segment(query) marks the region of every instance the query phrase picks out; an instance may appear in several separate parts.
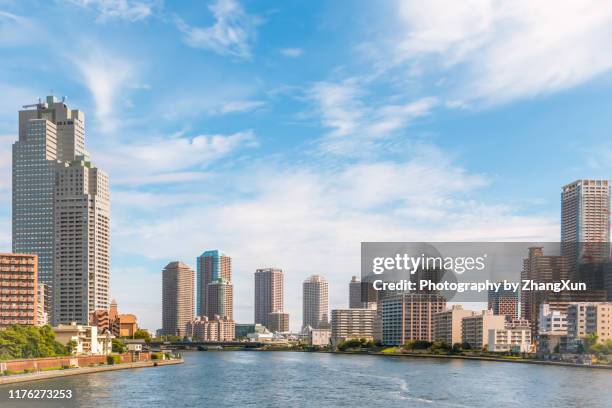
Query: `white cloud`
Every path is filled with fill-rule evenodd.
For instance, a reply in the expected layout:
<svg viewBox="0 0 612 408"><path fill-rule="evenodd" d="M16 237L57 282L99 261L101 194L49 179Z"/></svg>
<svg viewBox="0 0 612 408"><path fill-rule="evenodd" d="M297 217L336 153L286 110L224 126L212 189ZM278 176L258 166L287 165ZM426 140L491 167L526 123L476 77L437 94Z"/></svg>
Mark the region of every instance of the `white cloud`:
<svg viewBox="0 0 612 408"><path fill-rule="evenodd" d="M243 148L255 147L257 143L254 133L250 130L229 135L201 135L190 137L159 138L150 140L145 143L131 144L124 144L120 146L108 146L102 151L96 153L96 162L111 175L113 184L125 184L136 185L183 182L201 180L208 176L204 170L206 166Z"/></svg>
<svg viewBox="0 0 612 408"><path fill-rule="evenodd" d="M364 89L365 85L355 78L350 78L342 82L320 82L315 84L306 95L314 102L316 111L321 117L322 126L331 130L327 138L323 140L323 146L329 151L340 153L353 152L362 143L382 138L402 129L415 119L427 115L437 103L435 98L426 97L414 101L397 103L379 102L372 100Z"/></svg>
<svg viewBox="0 0 612 408"><path fill-rule="evenodd" d="M287 57L294 58L300 57L303 53L303 50L300 48L285 48L280 50L281 54Z"/></svg>
<svg viewBox="0 0 612 408"><path fill-rule="evenodd" d="M92 48L79 55L70 57L79 71L83 81L94 98L96 110L96 118L102 131L108 132L114 129L119 119L113 116L121 103L119 99L127 89L133 89L132 85L135 75L135 67L130 61L100 49Z"/></svg>
<svg viewBox="0 0 612 408"><path fill-rule="evenodd" d="M4 201L3 198L3 194L5 194L9 187L11 182L11 167L12 145L17 139L17 137L13 135L0 135L0 202Z"/></svg>
<svg viewBox="0 0 612 408"><path fill-rule="evenodd" d="M558 226L554 217L516 216L512 208L491 203L470 200L475 191L488 185L487 177L469 173L454 164L448 156L439 151L433 150L402 162L382 161L319 168L316 164L289 167L264 161L235 175L221 174L201 185L200 191L209 191L209 186L214 186L215 195L223 195L223 200L198 198L186 203L182 196L176 199L181 202L179 211L159 211L155 220L141 215L139 200L132 204L133 212L128 211L121 217L131 216L130 222L118 222L114 241L121 250L159 263L159 271L168 260L179 259L193 265L196 256L206 248L221 248L233 257L233 278L236 299L244 299L235 305L237 321L249 321L252 317L252 275L256 268L273 265L284 268L286 276L286 308L291 315L291 326L297 328L301 321L301 281L313 273L321 273L330 280L330 303L332 308L345 307L347 300L347 284L350 276L359 273L360 241L434 241L545 240L557 236ZM141 198L152 202L173 202L164 192Z"/></svg>
<svg viewBox="0 0 612 408"><path fill-rule="evenodd" d="M102 22L113 19L121 19L133 22L145 19L149 17L153 14L155 8L159 2L152 0L68 0L69 2L80 6L95 9L98 13L98 21Z"/></svg>
<svg viewBox="0 0 612 408"><path fill-rule="evenodd" d="M215 23L208 27L197 27L191 26L178 17L175 24L184 35L184 40L189 46L211 50L219 54L245 59L251 59L251 46L256 36L256 28L260 21L258 17L247 14L241 5L236 0L217 0L208 7L215 19Z"/></svg>
<svg viewBox="0 0 612 408"><path fill-rule="evenodd" d="M409 62L412 72L435 72L437 68L444 71L455 69L458 80L449 85L465 99L480 99L487 103L502 103L518 98L540 95L572 87L583 83L612 68L612 2L563 0L555 2L553 7L547 0L521 0L509 2L494 0L476 0L457 2L435 0L426 2L397 2L398 14L404 30L392 35L394 58L382 57L399 62Z"/></svg>

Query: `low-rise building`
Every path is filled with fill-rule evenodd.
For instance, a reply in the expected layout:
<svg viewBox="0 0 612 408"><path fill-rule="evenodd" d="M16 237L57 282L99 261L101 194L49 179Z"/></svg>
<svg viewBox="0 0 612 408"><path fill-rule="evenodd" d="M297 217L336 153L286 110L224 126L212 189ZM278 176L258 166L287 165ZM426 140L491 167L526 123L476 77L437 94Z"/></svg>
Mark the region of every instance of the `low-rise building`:
<svg viewBox="0 0 612 408"><path fill-rule="evenodd" d="M491 352L521 352L525 353L531 351L531 329L528 321L524 319L514 319L513 321L507 322L503 328L490 328L488 331L488 344L487 349Z"/></svg>
<svg viewBox="0 0 612 408"><path fill-rule="evenodd" d="M310 326L306 326L302 329L301 336L306 342L308 344L312 346L317 346L324 347L330 345L331 341L331 333L332 333L330 329L315 329Z"/></svg>
<svg viewBox="0 0 612 408"><path fill-rule="evenodd" d="M553 310L548 303L541 303L538 321L538 335L556 335L560 336L567 335L567 314L562 312L561 310Z"/></svg>
<svg viewBox="0 0 612 408"><path fill-rule="evenodd" d="M235 335L236 339L247 338L249 333L262 333L266 332L266 328L262 324L256 323L252 324L236 323L235 326Z"/></svg>
<svg viewBox="0 0 612 408"><path fill-rule="evenodd" d="M14 324L27 325L31 326L38 325L38 317L40 312L38 301L38 268L36 255L7 253L9 254L0 254L0 328Z"/></svg>
<svg viewBox="0 0 612 408"><path fill-rule="evenodd" d="M504 315L494 315L491 310L486 310L472 316L467 316L462 319L462 343L468 343L472 349L481 349L488 344L489 330L494 329L504 329L506 321Z"/></svg>
<svg viewBox="0 0 612 408"><path fill-rule="evenodd" d="M334 345L345 340L354 338L372 340L374 339L374 322L377 312L375 309L357 308L350 308L348 309L334 309L331 314L332 318L331 323L331 340Z"/></svg>
<svg viewBox="0 0 612 408"><path fill-rule="evenodd" d="M50 320L49 312L51 312L49 286L43 283L38 282L37 289L37 298L38 302L37 307L37 326L43 326L49 324Z"/></svg>
<svg viewBox="0 0 612 408"><path fill-rule="evenodd" d="M218 315L214 315L213 319L208 320L208 317L204 316L199 317L187 323L186 330L187 335L197 340L204 341L220 342L231 341L235 340L235 322L227 316L221 317Z"/></svg>
<svg viewBox="0 0 612 408"><path fill-rule="evenodd" d="M71 324L61 324L53 328L56 340L62 344L67 345L71 342L74 342L73 354L78 355L106 355L112 353L112 339L115 337L109 332L99 334L96 326L79 325L73 321Z"/></svg>
<svg viewBox="0 0 612 408"><path fill-rule="evenodd" d="M612 302L580 302L568 305L567 312L567 334L569 343L575 343L590 334L595 334L597 337L597 342L602 343L612 339Z"/></svg>
<svg viewBox="0 0 612 408"><path fill-rule="evenodd" d="M434 341L441 341L451 346L462 341L462 319L465 317L474 316L476 312L469 310L464 310L461 305L453 305L452 308L438 313L434 314L433 318L434 334Z"/></svg>
<svg viewBox="0 0 612 408"><path fill-rule="evenodd" d="M284 333L289 331L289 313L279 311L275 311L268 314L268 329L272 332L280 332Z"/></svg>

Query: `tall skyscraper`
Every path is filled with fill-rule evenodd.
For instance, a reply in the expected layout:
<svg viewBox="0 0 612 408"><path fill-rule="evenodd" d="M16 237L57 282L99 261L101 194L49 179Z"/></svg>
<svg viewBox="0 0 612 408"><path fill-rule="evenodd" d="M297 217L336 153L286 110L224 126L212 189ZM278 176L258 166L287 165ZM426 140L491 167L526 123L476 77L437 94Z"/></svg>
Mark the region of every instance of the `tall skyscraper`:
<svg viewBox="0 0 612 408"><path fill-rule="evenodd" d="M369 309L376 309L376 302L364 302L363 299L362 291L367 290L367 287L362 287L362 283L356 276L352 276L352 278L349 284L349 308L354 309L354 308L358 309L362 308Z"/></svg>
<svg viewBox="0 0 612 408"><path fill-rule="evenodd" d="M233 321L233 284L223 278L220 278L215 281L208 284L207 297L207 309L209 314L214 317L216 315L222 318L226 317Z"/></svg>
<svg viewBox="0 0 612 408"><path fill-rule="evenodd" d="M64 100L59 100L53 96L48 96L44 102L40 100L37 104L27 105L19 113L19 140L13 144L13 216L12 220L13 252L38 254L39 263L39 281L49 286L51 297L51 318L54 324L76 321L87 325L89 313L98 308L108 308L109 272L109 223L110 213L108 177L92 165L85 149L85 116L83 112L68 108Z"/></svg>
<svg viewBox="0 0 612 408"><path fill-rule="evenodd" d="M162 328L161 333L164 335L171 335L183 336L187 335L186 326L194 317L194 273L188 265L178 261L169 263L164 269L162 273Z"/></svg>
<svg viewBox="0 0 612 408"><path fill-rule="evenodd" d="M211 319L215 318L213 314L208 313L207 299L208 285L213 282L221 278L231 283L231 258L217 250L209 250L204 252L201 256L197 258L197 275L196 298L196 314L199 316L207 316Z"/></svg>
<svg viewBox="0 0 612 408"><path fill-rule="evenodd" d="M68 324L72 322L87 324L91 313L99 309L107 309L110 301L110 209L108 175L95 167L84 157L80 157L70 162L57 163L54 211L54 250L53 319L54 324Z"/></svg>
<svg viewBox="0 0 612 408"><path fill-rule="evenodd" d="M29 253L38 255L39 281L46 284L53 285L54 255L54 218L53 213L55 193L56 166L57 162L71 162L78 156L86 155L84 131L85 121L84 113L78 110L69 109L63 100L59 101L53 96L48 96L45 102L24 106L24 110L19 111L19 137L13 146L12 175L12 237L13 253Z"/></svg>
<svg viewBox="0 0 612 408"><path fill-rule="evenodd" d="M254 305L255 305L254 316L254 323L259 323L270 329L269 314L273 312L284 312L284 298L283 273L281 269L273 268L265 268L263 269L257 269L254 276L255 280Z"/></svg>
<svg viewBox="0 0 612 408"><path fill-rule="evenodd" d="M328 292L328 283L324 277L317 275L312 275L303 282L303 328L309 326L315 329L325 328L329 328L329 315Z"/></svg>
<svg viewBox="0 0 612 408"><path fill-rule="evenodd" d="M567 256L573 273L576 262L600 262L606 260L609 253L610 231L610 186L608 180L578 180L562 187L561 200L561 227L562 255Z"/></svg>

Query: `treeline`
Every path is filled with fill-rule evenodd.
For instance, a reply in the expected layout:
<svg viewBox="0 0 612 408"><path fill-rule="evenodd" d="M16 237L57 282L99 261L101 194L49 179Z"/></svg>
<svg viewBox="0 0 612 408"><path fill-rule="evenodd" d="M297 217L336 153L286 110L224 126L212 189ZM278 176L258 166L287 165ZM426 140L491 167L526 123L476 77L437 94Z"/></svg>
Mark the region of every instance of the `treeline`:
<svg viewBox="0 0 612 408"><path fill-rule="evenodd" d="M32 326L12 325L0 331L0 360L27 358L37 358L61 356L70 354L70 349L55 340L55 334L50 325L39 327Z"/></svg>

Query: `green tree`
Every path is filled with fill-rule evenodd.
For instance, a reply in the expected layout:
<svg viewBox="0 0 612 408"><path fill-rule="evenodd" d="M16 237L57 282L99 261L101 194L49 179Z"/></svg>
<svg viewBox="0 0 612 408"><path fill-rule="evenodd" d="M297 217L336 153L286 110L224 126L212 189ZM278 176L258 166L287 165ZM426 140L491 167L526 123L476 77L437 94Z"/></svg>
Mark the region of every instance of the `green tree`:
<svg viewBox="0 0 612 408"><path fill-rule="evenodd" d="M117 353L124 353L127 351L127 347L123 341L119 339L115 338L113 339L112 340L112 352Z"/></svg>
<svg viewBox="0 0 612 408"><path fill-rule="evenodd" d="M45 357L50 357L67 354L66 347L55 340L55 334L50 326L36 327L32 326L12 325L0 331L0 359L30 358Z"/></svg>
<svg viewBox="0 0 612 408"><path fill-rule="evenodd" d="M75 340L71 340L66 346L66 349L68 353L72 353L76 350L77 346L77 342Z"/></svg>
<svg viewBox="0 0 612 408"><path fill-rule="evenodd" d="M144 339L147 343L151 341L151 337L148 331L144 329L138 329L134 334L133 338L136 339Z"/></svg>

